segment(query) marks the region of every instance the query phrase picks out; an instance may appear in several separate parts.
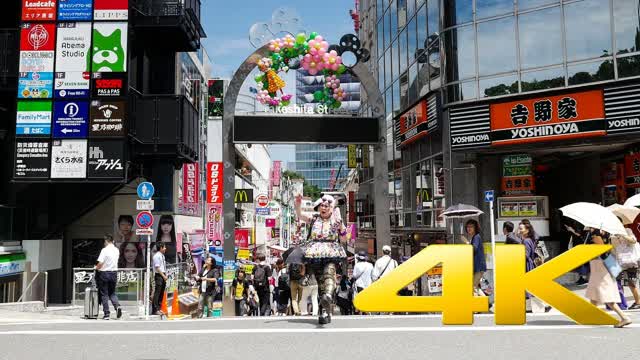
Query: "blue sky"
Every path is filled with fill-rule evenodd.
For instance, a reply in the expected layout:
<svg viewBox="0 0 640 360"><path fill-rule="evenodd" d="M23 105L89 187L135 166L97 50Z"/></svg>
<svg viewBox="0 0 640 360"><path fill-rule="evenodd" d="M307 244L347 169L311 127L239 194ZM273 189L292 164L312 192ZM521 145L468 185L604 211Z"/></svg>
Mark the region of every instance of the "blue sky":
<svg viewBox="0 0 640 360"><path fill-rule="evenodd" d="M249 29L255 22L271 22L272 13L279 8L283 7L295 10L301 17L304 29L308 32L315 31L322 35L331 43L337 43L342 35L354 32L353 23L348 11L355 7L355 0L328 0L312 1L304 0L294 1L272 0L203 0L201 16L204 28L208 36L203 42L213 64L212 75L230 79L235 70L254 49L249 40ZM238 6L239 3L247 4Z"/></svg>
<svg viewBox="0 0 640 360"><path fill-rule="evenodd" d="M325 37L330 44L337 43L342 35L354 32L352 19L349 14L349 10L355 8L355 0L328 0L312 1L304 0L294 1L272 0L203 0L201 18L207 37L202 41L211 59L213 77L230 78L239 65L253 52L254 48L249 41L249 30L252 25L259 22L270 23L274 11L282 7L294 10L302 18L303 29L308 33L314 31ZM272 160L281 160L285 163L295 159L294 147L290 145L271 146Z"/></svg>

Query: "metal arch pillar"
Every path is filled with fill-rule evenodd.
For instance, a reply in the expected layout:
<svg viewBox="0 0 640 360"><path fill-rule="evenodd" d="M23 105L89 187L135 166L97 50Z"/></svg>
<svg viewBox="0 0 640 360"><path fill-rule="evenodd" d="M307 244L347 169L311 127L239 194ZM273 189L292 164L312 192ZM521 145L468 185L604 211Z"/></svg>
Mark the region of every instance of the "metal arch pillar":
<svg viewBox="0 0 640 360"><path fill-rule="evenodd" d="M223 213L224 261L235 261L235 206L234 202L235 184L235 166L236 158L233 131L236 103L243 83L257 65L257 61L269 54L268 44L257 50L246 59L235 73L224 96L223 105L224 111L222 123L223 139L223 147L224 185ZM382 255L382 246L390 244L390 228L388 182L388 162L386 138L386 128L384 104L383 98L379 90L377 81L364 63L359 63L350 69L359 79L367 95L373 112L373 116L378 118L380 139L378 143L374 148L374 194L376 221L377 254Z"/></svg>

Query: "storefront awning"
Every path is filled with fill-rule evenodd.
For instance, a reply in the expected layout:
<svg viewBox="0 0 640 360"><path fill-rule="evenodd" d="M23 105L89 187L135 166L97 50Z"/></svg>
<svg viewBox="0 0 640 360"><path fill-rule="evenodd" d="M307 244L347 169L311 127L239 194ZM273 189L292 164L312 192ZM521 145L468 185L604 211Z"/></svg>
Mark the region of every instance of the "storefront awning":
<svg viewBox="0 0 640 360"><path fill-rule="evenodd" d="M278 251L279 251L283 252L287 250L287 248L285 248L279 245L269 245L268 248Z"/></svg>

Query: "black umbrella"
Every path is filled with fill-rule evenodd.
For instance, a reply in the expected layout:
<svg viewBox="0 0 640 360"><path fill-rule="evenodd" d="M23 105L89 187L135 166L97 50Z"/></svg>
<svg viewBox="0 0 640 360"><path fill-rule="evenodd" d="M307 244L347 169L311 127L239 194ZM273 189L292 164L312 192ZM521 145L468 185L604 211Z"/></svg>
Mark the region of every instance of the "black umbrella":
<svg viewBox="0 0 640 360"><path fill-rule="evenodd" d="M283 253L282 257L286 264L301 264L303 263L304 255L304 250L300 247L292 247Z"/></svg>

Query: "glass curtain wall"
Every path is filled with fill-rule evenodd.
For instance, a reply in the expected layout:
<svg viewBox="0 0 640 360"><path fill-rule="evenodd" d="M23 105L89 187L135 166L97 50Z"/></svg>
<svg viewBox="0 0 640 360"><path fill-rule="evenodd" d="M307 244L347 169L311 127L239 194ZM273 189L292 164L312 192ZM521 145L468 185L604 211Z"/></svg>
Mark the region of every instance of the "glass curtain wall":
<svg viewBox="0 0 640 360"><path fill-rule="evenodd" d="M445 56L446 102L457 102L625 78L640 75L640 20L639 1L635 0L474 0L444 1L442 38Z"/></svg>

